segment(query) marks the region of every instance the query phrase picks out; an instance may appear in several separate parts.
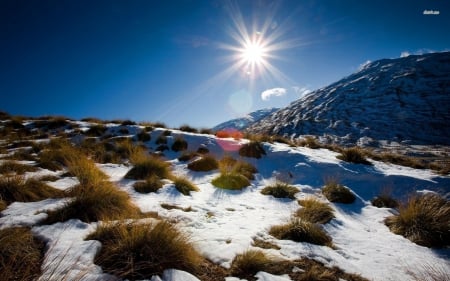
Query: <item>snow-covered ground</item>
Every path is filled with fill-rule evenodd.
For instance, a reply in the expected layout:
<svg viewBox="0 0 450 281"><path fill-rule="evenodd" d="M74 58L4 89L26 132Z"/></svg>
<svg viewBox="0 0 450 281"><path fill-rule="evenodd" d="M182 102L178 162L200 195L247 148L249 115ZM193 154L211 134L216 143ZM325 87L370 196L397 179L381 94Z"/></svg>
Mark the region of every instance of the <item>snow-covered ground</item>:
<svg viewBox="0 0 450 281"><path fill-rule="evenodd" d="M137 193L132 186L135 181L123 178L131 167L121 164L98 164L99 168L104 171L117 186L128 193L135 204L144 212L158 212L159 216L177 223L180 228L188 234L200 253L213 262L228 269L235 255L252 248L253 237L278 245L280 250L271 249L267 251L276 256L286 259L312 258L329 266L338 266L347 272L360 274L370 280L413 280L407 271L420 271L425 265L435 265L446 270L450 276L450 249L437 250L419 246L401 236L393 234L383 223L384 219L395 211L391 209L373 207L369 201L387 187L391 189L395 197L402 198L415 191L427 190L450 193L450 178L437 175L429 170L418 170L374 161L372 166L350 164L336 159L336 153L325 149L316 150L276 143L264 145L267 155L258 160L253 158L243 158L256 166L259 172L250 186L240 191L221 190L213 186L210 181L219 174L218 170L210 172L194 172L187 169L187 163L178 161L179 152L166 151L165 155L175 174L187 177L201 189L187 197L178 192L169 180L157 193L143 194ZM102 244L97 241L85 241L84 238L96 229L97 223L89 224L76 220L39 227L39 222L45 219L47 210L60 208L68 199L51 199L30 203L14 203L1 213L0 228L22 225L31 226L33 232L47 243L42 280L63 280L113 280L112 276L103 273L100 267L92 263ZM297 199L313 196L323 198L320 191L326 177L335 177L357 195L355 203L347 205L330 203L335 212L335 218L323 227L333 239L336 249L286 240L278 240L268 234L269 227L288 221L299 206L296 200L274 198L260 193L263 188L277 179L283 179L301 189L296 195ZM182 135L189 143L188 150L195 150L200 146L206 146L212 154L220 158L226 153L240 159L236 149L241 141L230 139L218 140L213 136L174 131L168 138L170 146L176 136ZM175 270L166 270L162 276L153 276L150 280L199 280L188 273ZM78 183L76 179L68 177L49 184L60 189L66 189ZM256 276L260 280L290 280L288 276L275 276L260 271ZM166 210L161 203L193 208L189 213L178 209ZM151 132L153 139L145 144L151 149L156 147L154 141L162 131L158 129ZM38 175L55 174L50 171L40 170ZM240 280L229 276L228 281Z"/></svg>

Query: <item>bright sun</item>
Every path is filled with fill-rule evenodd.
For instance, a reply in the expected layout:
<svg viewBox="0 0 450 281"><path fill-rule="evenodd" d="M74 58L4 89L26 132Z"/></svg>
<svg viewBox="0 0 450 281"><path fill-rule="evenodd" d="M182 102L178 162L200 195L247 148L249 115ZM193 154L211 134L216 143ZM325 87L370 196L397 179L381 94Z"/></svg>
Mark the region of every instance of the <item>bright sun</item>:
<svg viewBox="0 0 450 281"><path fill-rule="evenodd" d="M242 59L249 64L258 64L262 62L264 57L266 56L266 51L265 49L260 43L256 42L249 42L245 44L243 49L242 50Z"/></svg>

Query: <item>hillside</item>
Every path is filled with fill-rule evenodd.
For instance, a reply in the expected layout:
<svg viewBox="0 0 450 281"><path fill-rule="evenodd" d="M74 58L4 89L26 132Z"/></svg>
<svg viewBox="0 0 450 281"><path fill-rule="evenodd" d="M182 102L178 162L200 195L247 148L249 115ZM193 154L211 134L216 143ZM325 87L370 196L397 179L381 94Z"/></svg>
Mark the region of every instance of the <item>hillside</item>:
<svg viewBox="0 0 450 281"><path fill-rule="evenodd" d="M450 52L413 55L401 58L380 60L366 64L359 71L328 86L314 91L284 108L250 125L248 131L254 133L264 133L295 137L302 135L314 135L321 136L324 140L332 141L343 144L368 144L377 145L378 141L385 140L413 144L432 145L436 144L445 145L450 145Z"/></svg>
<svg viewBox="0 0 450 281"><path fill-rule="evenodd" d="M370 201L388 189L393 199L404 200L412 194L450 194L450 177L438 175L430 170L421 170L370 160L368 165L347 163L337 158L339 154L325 149L313 149L277 143L260 143L259 153L250 158L248 140L227 138L221 139L213 135L192 133L128 121L110 123L97 120L74 121L63 118L27 119L2 115L0 130L1 142L0 153L0 236L3 248L16 238L7 231L27 231L43 245L44 258L37 261L38 271L21 279L19 274L32 266L15 258L1 264L0 279L6 280L8 263L18 262L12 274L14 280L29 280L30 276L41 277L37 280L138 280L166 281L257 280L261 281L318 280L421 280L432 273L445 279L450 276L450 250L447 245L431 248L420 241L392 233L385 223L385 219L399 213L396 208L374 207ZM296 218L310 224L308 201L313 199L331 212L326 220L321 219L314 227L329 237L323 241L281 236L274 230ZM130 229L164 229L163 234L137 242L139 235L125 243L104 228L119 226L121 221L126 223L121 235ZM339 203L327 195L324 188L335 182L350 190L354 201ZM289 192L267 192L267 188L281 182L289 186ZM232 189L237 181L217 180L223 174L236 176L243 185ZM442 210L448 233L448 206L446 211ZM115 254L105 253L112 245L119 251ZM141 256L145 256L145 267L135 261ZM37 192L43 185L49 186L46 193ZM31 190L25 179L34 179ZM194 187L189 186L179 178L187 179ZM132 275L126 272L126 268L138 273ZM136 256L126 256L129 250Z"/></svg>
<svg viewBox="0 0 450 281"><path fill-rule="evenodd" d="M279 108L266 108L268 109L263 109L255 111L250 113L245 116L227 121L219 124L212 128L212 130L216 132L217 131L229 129L241 130L245 130L248 126L254 123L279 110Z"/></svg>

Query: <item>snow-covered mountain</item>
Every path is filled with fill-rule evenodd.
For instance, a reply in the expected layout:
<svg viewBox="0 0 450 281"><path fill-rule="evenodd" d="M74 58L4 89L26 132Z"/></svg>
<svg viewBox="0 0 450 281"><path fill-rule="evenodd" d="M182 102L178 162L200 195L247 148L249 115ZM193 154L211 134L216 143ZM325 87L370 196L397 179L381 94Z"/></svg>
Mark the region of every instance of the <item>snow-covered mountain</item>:
<svg viewBox="0 0 450 281"><path fill-rule="evenodd" d="M317 135L326 137L340 143L365 143L372 140L387 140L400 142L405 141L412 144L450 144L450 52L443 52L420 55L413 55L406 57L394 59L384 59L366 64L357 72L330 85L312 92L288 106L250 125L247 130L253 133L268 133L296 137L300 135Z"/></svg>
<svg viewBox="0 0 450 281"><path fill-rule="evenodd" d="M263 109L252 112L243 117L230 120L217 125L211 130L215 131L218 131L226 129L231 129L242 130L246 128L250 125L279 110L279 108L265 108L267 109Z"/></svg>

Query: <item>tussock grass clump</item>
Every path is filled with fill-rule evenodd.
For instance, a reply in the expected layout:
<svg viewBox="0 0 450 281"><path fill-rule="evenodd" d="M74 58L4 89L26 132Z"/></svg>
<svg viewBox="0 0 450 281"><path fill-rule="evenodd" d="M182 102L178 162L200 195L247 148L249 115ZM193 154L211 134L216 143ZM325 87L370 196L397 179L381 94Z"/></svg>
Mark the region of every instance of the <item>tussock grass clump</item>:
<svg viewBox="0 0 450 281"><path fill-rule="evenodd" d="M38 178L39 182L40 181L46 182L45 181L49 182L53 182L59 180L60 178L60 177L53 175L44 175Z"/></svg>
<svg viewBox="0 0 450 281"><path fill-rule="evenodd" d="M399 205L397 201L388 194L381 194L371 200L372 205L379 208L397 208Z"/></svg>
<svg viewBox="0 0 450 281"><path fill-rule="evenodd" d="M295 199L295 194L301 191L297 188L293 186L286 183L280 182L278 182L273 185L268 186L264 188L261 192L263 195L271 195L277 198L284 198Z"/></svg>
<svg viewBox="0 0 450 281"><path fill-rule="evenodd" d="M244 176L238 173L229 173L225 174L222 174L212 180L212 184L217 187L224 189L236 190L240 190L250 185L250 181Z"/></svg>
<svg viewBox="0 0 450 281"><path fill-rule="evenodd" d="M219 166L221 173L225 174L230 173L236 174L240 174L247 178L249 180L254 180L254 173L257 173L257 169L251 164L247 162L241 160L237 160L229 156L224 156L219 162Z"/></svg>
<svg viewBox="0 0 450 281"><path fill-rule="evenodd" d="M35 280L41 274L41 264L43 259L44 247L45 247L44 243L34 238L31 232L28 228L8 228L0 230L0 280L10 281L17 280Z"/></svg>
<svg viewBox="0 0 450 281"><path fill-rule="evenodd" d="M370 158L380 161L387 162L399 165L410 167L417 169L422 169L426 168L426 165L420 160L416 158L397 154L389 152L385 152L380 154L370 153Z"/></svg>
<svg viewBox="0 0 450 281"><path fill-rule="evenodd" d="M333 247L332 240L330 236L318 225L304 220L298 219L292 219L289 223L282 225L272 226L269 231L269 234L279 239L286 240L292 240L298 242L305 242L314 244L319 245L323 245Z"/></svg>
<svg viewBox="0 0 450 281"><path fill-rule="evenodd" d="M310 136L306 136L305 138L300 141L299 140L299 145L302 146L307 147L313 149L317 149L322 147L322 146L315 137Z"/></svg>
<svg viewBox="0 0 450 281"><path fill-rule="evenodd" d="M266 256L261 250L248 250L243 253L238 255L233 259L231 268L230 270L232 274L236 276L243 277L249 276L250 277L254 276L257 272L262 271L266 271L269 266L270 266L272 262L270 257Z"/></svg>
<svg viewBox="0 0 450 281"><path fill-rule="evenodd" d="M428 247L444 247L450 245L450 202L436 194L430 193L422 195L416 195L411 197L406 204L400 205L399 210L399 214L394 216L389 217L384 221L393 233L401 235L417 244Z"/></svg>
<svg viewBox="0 0 450 281"><path fill-rule="evenodd" d="M202 259L190 242L188 237L168 222L162 221L155 225L137 224L124 224L124 223L105 225L101 225L96 232L90 235L87 239L92 239L99 240L102 244L102 249L95 259L95 263L101 266L104 271L124 279L148 279L153 275L160 274L166 269L172 268L186 271L194 273L199 269Z"/></svg>
<svg viewBox="0 0 450 281"><path fill-rule="evenodd" d="M169 178L171 174L169 169L170 165L166 162L159 158L152 156L148 156L143 159L136 161L134 166L125 176L125 178L130 179L144 180L152 176L156 176L160 178Z"/></svg>
<svg viewBox="0 0 450 281"><path fill-rule="evenodd" d="M161 180L158 176L154 175L148 178L144 181L139 181L133 184L134 189L138 192L141 193L146 193L155 192L161 188L162 188L163 184Z"/></svg>
<svg viewBox="0 0 450 281"><path fill-rule="evenodd" d="M93 161L74 149L70 153L66 155L65 163L68 167L69 173L74 176L79 180L81 186L94 186L102 182L108 178L102 171L98 169Z"/></svg>
<svg viewBox="0 0 450 281"><path fill-rule="evenodd" d="M197 153L202 154L206 154L210 152L208 148L204 146L200 146L197 150Z"/></svg>
<svg viewBox="0 0 450 281"><path fill-rule="evenodd" d="M293 262L296 267L302 269L301 271L296 271L289 274L292 280L301 281L338 281L342 280L355 281L368 281L368 279L364 278L359 275L355 274L350 274L345 272L341 269L335 266L331 268L325 266L321 263L312 259L302 258L301 260L297 260Z"/></svg>
<svg viewBox="0 0 450 281"><path fill-rule="evenodd" d="M21 149L16 151L11 155L3 158L6 159L10 160L29 161L36 161L36 158L29 149Z"/></svg>
<svg viewBox="0 0 450 281"><path fill-rule="evenodd" d="M182 177L175 177L173 180L175 187L178 191L184 195L190 195L190 192L193 191L199 191L198 187L196 186L186 178Z"/></svg>
<svg viewBox="0 0 450 281"><path fill-rule="evenodd" d="M91 222L103 220L116 220L126 218L136 218L141 215L139 209L132 204L127 193L120 190L111 183L106 181L102 181L94 186L90 185L86 186L76 186L71 193L75 196L74 200L68 203L61 209L48 212L48 217L44 222L44 224L49 224L66 221L70 219L79 219L85 222Z"/></svg>
<svg viewBox="0 0 450 281"><path fill-rule="evenodd" d="M357 147L352 147L354 148L344 149L341 151L341 155L335 156L339 159L348 162L359 164L372 165L366 158L363 150Z"/></svg>
<svg viewBox="0 0 450 281"><path fill-rule="evenodd" d="M322 188L322 192L327 199L331 202L349 204L354 202L356 198L354 194L347 188L337 182L337 180L333 179L328 179L325 184L326 185Z"/></svg>
<svg viewBox="0 0 450 281"><path fill-rule="evenodd" d="M311 197L306 199L300 200L297 202L303 207L296 211L296 216L303 220L308 221L312 223L316 223L323 224L327 223L334 218L334 210L327 204L316 199Z"/></svg>
<svg viewBox="0 0 450 281"><path fill-rule="evenodd" d="M104 125L96 124L98 125L92 125L85 133L85 135L90 136L96 137L100 137L100 136L104 135L107 130L107 127Z"/></svg>
<svg viewBox="0 0 450 281"><path fill-rule="evenodd" d="M39 158L37 166L42 167L40 168L47 169L53 171L61 170L63 168L65 161L64 151L61 149L45 149L47 150L43 150L38 154Z"/></svg>
<svg viewBox="0 0 450 281"><path fill-rule="evenodd" d="M136 125L137 123L133 121L129 120L125 120L121 122L121 125L124 126L129 126Z"/></svg>
<svg viewBox="0 0 450 281"><path fill-rule="evenodd" d="M186 132L194 133L198 133L198 129L192 127L188 125L183 125L181 126L180 126L179 130Z"/></svg>
<svg viewBox="0 0 450 281"><path fill-rule="evenodd" d="M21 176L4 176L0 178L0 198L8 205L12 203L17 201L22 202L33 202L43 200L49 198L58 198L64 196L64 192L57 189L53 188L42 182L36 179L32 178L25 180L25 178Z"/></svg>
<svg viewBox="0 0 450 281"><path fill-rule="evenodd" d="M151 135L144 130L140 132L136 135L138 141L145 142L150 141L151 139Z"/></svg>
<svg viewBox="0 0 450 281"><path fill-rule="evenodd" d="M218 161L213 157L215 156L208 155L204 155L199 159L192 162L188 164L187 168L193 171L211 171L217 169L218 169L219 165Z"/></svg>
<svg viewBox="0 0 450 281"><path fill-rule="evenodd" d="M171 147L172 150L176 152L187 150L188 146L188 145L187 141L180 137L177 137L174 141L174 142Z"/></svg>
<svg viewBox="0 0 450 281"><path fill-rule="evenodd" d="M261 142L256 141L252 141L250 142L245 144L241 146L241 148L239 150L239 154L240 156L251 157L259 159L260 158L264 155L266 155L266 153L261 143Z"/></svg>
<svg viewBox="0 0 450 281"><path fill-rule="evenodd" d="M38 170L38 168L30 165L24 164L19 163L15 161L6 161L1 164L0 165L0 174L14 174L21 175L26 173L27 172L34 172Z"/></svg>

